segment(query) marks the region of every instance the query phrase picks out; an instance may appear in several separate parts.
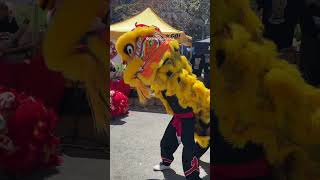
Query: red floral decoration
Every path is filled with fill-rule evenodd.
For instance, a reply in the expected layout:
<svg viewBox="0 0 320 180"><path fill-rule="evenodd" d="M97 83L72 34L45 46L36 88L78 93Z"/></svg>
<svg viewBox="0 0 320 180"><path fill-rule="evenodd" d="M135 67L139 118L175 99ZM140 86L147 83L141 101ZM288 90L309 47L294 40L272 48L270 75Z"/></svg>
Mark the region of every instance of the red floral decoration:
<svg viewBox="0 0 320 180"><path fill-rule="evenodd" d="M130 96L129 95L131 91L131 90L130 86L124 83L123 79L119 80L111 80L110 83L110 90L113 90L118 91L122 93L126 96Z"/></svg>
<svg viewBox="0 0 320 180"><path fill-rule="evenodd" d="M35 168L44 167L53 167L58 165L62 162L60 158L57 154L57 147L59 144L59 140L53 133L56 127L57 119L55 113L51 110L46 108L41 101L33 98L22 93L18 93L14 90L0 87L0 141L0 167L8 172L16 174L30 174Z"/></svg>
<svg viewBox="0 0 320 180"><path fill-rule="evenodd" d="M128 113L128 97L123 94L122 92L114 90L110 90L110 95L111 113L112 117L116 117L124 115Z"/></svg>

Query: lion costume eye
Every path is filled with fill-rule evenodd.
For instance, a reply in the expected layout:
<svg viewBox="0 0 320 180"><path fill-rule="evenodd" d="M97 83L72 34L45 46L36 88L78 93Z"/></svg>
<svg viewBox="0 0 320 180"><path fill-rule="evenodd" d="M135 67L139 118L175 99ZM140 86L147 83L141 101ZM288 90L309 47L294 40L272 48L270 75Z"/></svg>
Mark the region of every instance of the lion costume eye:
<svg viewBox="0 0 320 180"><path fill-rule="evenodd" d="M132 44L127 44L124 49L124 51L127 55L132 56L133 56L134 50L134 48Z"/></svg>

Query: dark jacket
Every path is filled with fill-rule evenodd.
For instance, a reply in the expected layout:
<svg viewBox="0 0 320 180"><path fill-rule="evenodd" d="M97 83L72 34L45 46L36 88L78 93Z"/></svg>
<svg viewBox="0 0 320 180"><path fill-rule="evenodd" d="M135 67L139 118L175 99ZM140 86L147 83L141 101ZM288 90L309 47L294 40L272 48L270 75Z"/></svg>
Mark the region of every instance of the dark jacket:
<svg viewBox="0 0 320 180"><path fill-rule="evenodd" d="M258 5L263 11L262 21L265 27L265 34L264 32L265 37L270 39L275 42L279 49L286 48L292 46L292 42L294 35L295 27L300 23L302 34L302 36L308 36L316 38L320 32L320 27L317 25L315 20L317 17L320 18L320 7L313 4L307 4L305 0L288 0L284 10L284 22L279 24L272 23L270 20L272 12L272 1L276 0L258 0Z"/></svg>
<svg viewBox="0 0 320 180"><path fill-rule="evenodd" d="M202 73L204 69L205 65L205 56L202 54L196 54L192 57L191 61L193 72L197 77L201 76Z"/></svg>
<svg viewBox="0 0 320 180"><path fill-rule="evenodd" d="M16 33L19 29L19 27L17 23L15 18L11 17L7 17L1 20L0 21L0 34L1 32Z"/></svg>
<svg viewBox="0 0 320 180"><path fill-rule="evenodd" d="M293 37L294 35L294 31L299 19L301 10L302 0L287 0L287 3L284 10L284 22L277 24L273 23L271 19L272 11L272 1L274 0L258 0L258 6L262 9L263 9L262 21L264 25L265 29L264 36L274 41L278 48L279 49L287 48L292 46Z"/></svg>

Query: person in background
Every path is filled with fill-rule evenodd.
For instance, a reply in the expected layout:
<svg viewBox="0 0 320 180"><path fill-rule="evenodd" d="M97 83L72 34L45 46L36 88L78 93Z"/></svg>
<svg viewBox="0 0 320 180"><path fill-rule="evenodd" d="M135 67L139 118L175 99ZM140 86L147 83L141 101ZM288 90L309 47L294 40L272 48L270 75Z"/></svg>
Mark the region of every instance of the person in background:
<svg viewBox="0 0 320 180"><path fill-rule="evenodd" d="M15 17L11 16L10 15L10 11L8 6L4 1L0 1L0 33L16 33L19 29L19 27L16 21Z"/></svg>
<svg viewBox="0 0 320 180"><path fill-rule="evenodd" d="M302 34L300 52L301 54L299 64L298 64L304 78L309 84L316 86L320 86L320 14L320 2L316 0L259 0L257 2L263 12L262 15L262 20L265 27L265 37L266 37L274 41L280 52L285 52L286 54L295 53L291 51L294 36L294 32L297 24L300 24ZM286 56L290 58L290 55Z"/></svg>
<svg viewBox="0 0 320 180"><path fill-rule="evenodd" d="M180 45L180 53L184 56L189 60L191 59L191 47L187 47L183 45Z"/></svg>
<svg viewBox="0 0 320 180"><path fill-rule="evenodd" d="M10 15L10 10L8 6L4 1L0 1L0 57L4 56L9 48L13 48L16 44L15 32L16 33L17 33L19 29L19 27L16 21L15 17L14 17Z"/></svg>
<svg viewBox="0 0 320 180"><path fill-rule="evenodd" d="M24 61L29 59L32 55L32 51L35 45L32 41L32 29L30 24L30 20L26 18L21 25L19 29L16 33L11 36L10 40L11 46L10 46L6 48L2 49L2 56L0 56L2 58L1 62L11 63L15 63L24 62Z"/></svg>
<svg viewBox="0 0 320 180"><path fill-rule="evenodd" d="M305 0L305 2L301 16L301 20L300 24L302 33L301 42L301 55L300 68L302 72L304 77L311 85L318 86L320 85L320 2L316 0Z"/></svg>
<svg viewBox="0 0 320 180"><path fill-rule="evenodd" d="M204 57L205 57L204 70L204 83L206 87L210 89L210 54L205 54Z"/></svg>
<svg viewBox="0 0 320 180"><path fill-rule="evenodd" d="M18 46L22 46L26 44L32 44L32 25L30 24L30 20L27 18L25 18L19 30L16 34L16 38L18 41Z"/></svg>
<svg viewBox="0 0 320 180"><path fill-rule="evenodd" d="M186 56L188 60L192 59L192 47L187 47L186 50Z"/></svg>
<svg viewBox="0 0 320 180"><path fill-rule="evenodd" d="M204 69L205 63L205 55L203 54L195 53L192 58L191 61L193 72L198 78L199 78L203 77L201 76Z"/></svg>
<svg viewBox="0 0 320 180"><path fill-rule="evenodd" d="M299 13L295 13L299 11L299 0L257 0L258 7L262 12L262 21L264 25L264 36L274 41L280 51L284 49L289 48L292 46L293 39L295 28L298 22Z"/></svg>

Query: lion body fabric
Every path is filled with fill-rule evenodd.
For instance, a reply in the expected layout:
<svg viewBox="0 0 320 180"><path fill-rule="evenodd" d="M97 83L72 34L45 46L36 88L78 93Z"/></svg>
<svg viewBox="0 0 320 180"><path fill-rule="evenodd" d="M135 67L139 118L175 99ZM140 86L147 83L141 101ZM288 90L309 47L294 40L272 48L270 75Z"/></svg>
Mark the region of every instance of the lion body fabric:
<svg viewBox="0 0 320 180"><path fill-rule="evenodd" d="M276 176L280 179L292 179L296 180L309 179L320 179L319 168L319 157L316 153L320 143L319 137L320 129L319 123L320 107L320 90L309 85L305 82L297 68L283 60L278 58L275 45L262 37L262 24L250 7L249 0L218 0L213 4L214 12L219 15L214 17L214 26L213 30L214 38L214 59L212 79L214 91L212 105L219 119L221 132L226 139L237 147L244 147L249 141L263 146L268 160L277 171Z"/></svg>
<svg viewBox="0 0 320 180"><path fill-rule="evenodd" d="M209 126L210 120L210 90L205 87L203 83L198 80L196 76L192 73L192 69L188 61L185 56L180 55L178 42L175 40L163 38L156 27L148 26L141 27L137 27L133 30L122 35L117 41L116 48L123 61L127 63L126 69L124 72L124 81L131 86L136 88L141 102L145 101L150 95L151 91L154 92L154 95L161 100L166 109L169 114L174 114L168 103L161 93L165 91L165 96L177 96L179 104L184 108L191 107L196 117L198 124L205 124ZM207 147L209 144L209 134L195 133L195 139L201 147ZM201 129L200 125L197 128Z"/></svg>
<svg viewBox="0 0 320 180"><path fill-rule="evenodd" d="M94 23L101 8L105 0L94 0L89 3L85 0L69 0L65 1L59 2L59 7L56 11L46 34L43 45L43 53L45 57L45 61L49 69L60 72L67 78L74 81L80 81L84 83L92 111L96 133L104 136L105 134L109 135L108 121L110 118L110 114L108 110L109 102L108 98L105 96L107 89L108 74L107 53L107 49L105 41L103 37L107 32L101 32L102 35L96 33L86 36ZM84 52L76 48L85 36L86 42L86 47ZM52 9L49 7L42 7L48 9ZM39 5L43 4L41 0Z"/></svg>

